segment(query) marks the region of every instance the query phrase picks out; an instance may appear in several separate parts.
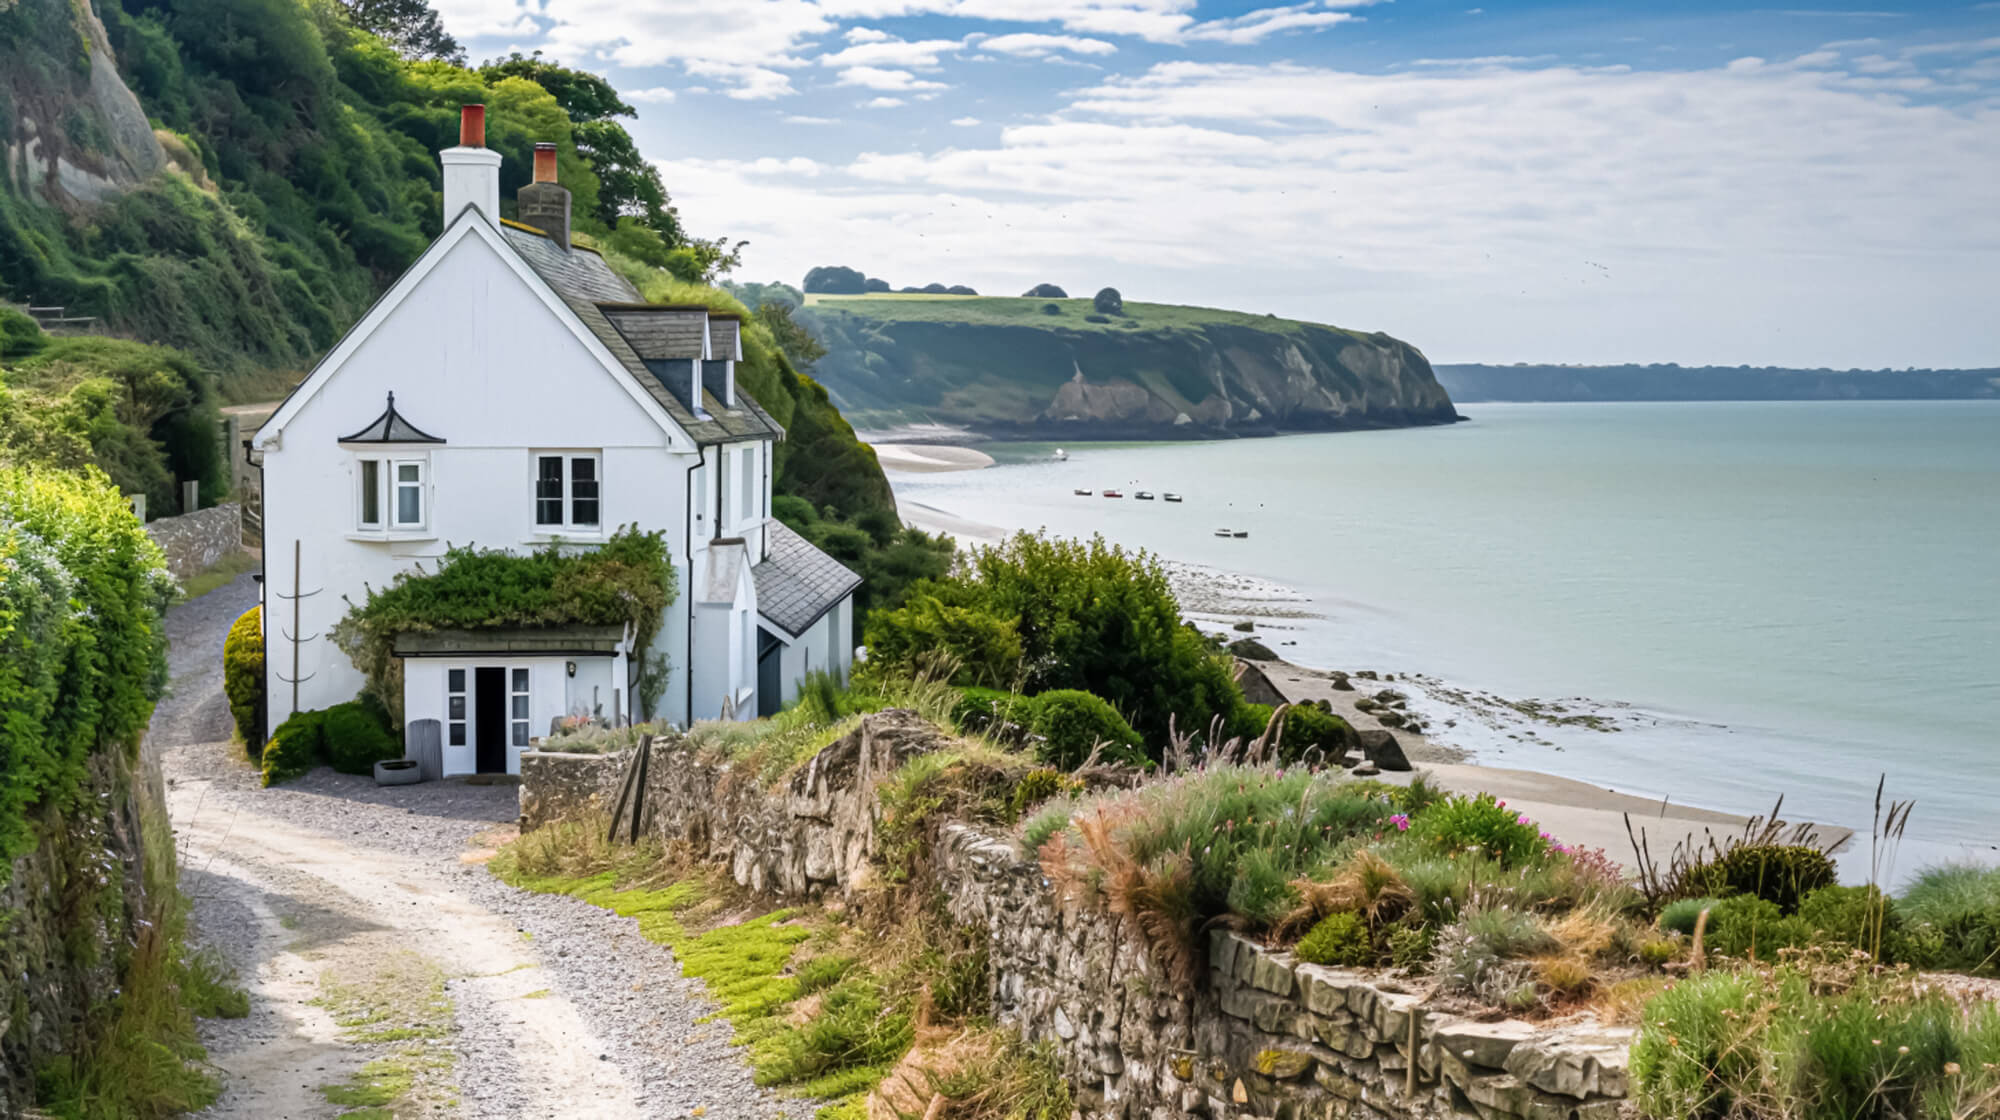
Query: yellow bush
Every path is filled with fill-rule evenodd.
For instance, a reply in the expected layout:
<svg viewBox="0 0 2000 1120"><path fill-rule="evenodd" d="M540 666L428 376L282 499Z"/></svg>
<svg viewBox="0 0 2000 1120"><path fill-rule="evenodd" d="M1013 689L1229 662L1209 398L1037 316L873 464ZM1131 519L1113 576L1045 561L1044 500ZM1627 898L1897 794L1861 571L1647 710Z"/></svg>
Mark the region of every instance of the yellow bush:
<svg viewBox="0 0 2000 1120"><path fill-rule="evenodd" d="M252 607L231 626L224 644L224 688L238 734L253 759L261 757L265 727L264 713L265 657L260 607Z"/></svg>

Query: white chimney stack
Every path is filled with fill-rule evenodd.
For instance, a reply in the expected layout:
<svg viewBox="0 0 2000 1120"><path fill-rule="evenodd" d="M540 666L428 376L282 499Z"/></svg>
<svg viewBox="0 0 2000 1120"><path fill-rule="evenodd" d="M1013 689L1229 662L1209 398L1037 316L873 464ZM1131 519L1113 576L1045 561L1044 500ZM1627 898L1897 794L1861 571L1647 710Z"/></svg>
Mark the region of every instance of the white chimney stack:
<svg viewBox="0 0 2000 1120"><path fill-rule="evenodd" d="M464 105L461 110L460 144L440 152L443 173L444 225L449 227L467 206L475 207L489 223L497 226L500 220L499 191L500 154L484 147L485 110L483 105Z"/></svg>

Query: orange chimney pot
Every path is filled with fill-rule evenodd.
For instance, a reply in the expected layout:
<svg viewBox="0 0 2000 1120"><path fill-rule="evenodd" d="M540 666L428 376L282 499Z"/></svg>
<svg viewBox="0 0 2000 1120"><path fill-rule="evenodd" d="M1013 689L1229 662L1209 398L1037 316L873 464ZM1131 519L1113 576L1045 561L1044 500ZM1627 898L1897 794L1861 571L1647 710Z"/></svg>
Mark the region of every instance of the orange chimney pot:
<svg viewBox="0 0 2000 1120"><path fill-rule="evenodd" d="M551 142L537 142L534 147L533 164L533 181L539 183L554 183L558 182L557 153L556 145Z"/></svg>
<svg viewBox="0 0 2000 1120"><path fill-rule="evenodd" d="M460 128L460 146L470 148L483 148L485 144L485 108L483 104L470 104L462 106Z"/></svg>

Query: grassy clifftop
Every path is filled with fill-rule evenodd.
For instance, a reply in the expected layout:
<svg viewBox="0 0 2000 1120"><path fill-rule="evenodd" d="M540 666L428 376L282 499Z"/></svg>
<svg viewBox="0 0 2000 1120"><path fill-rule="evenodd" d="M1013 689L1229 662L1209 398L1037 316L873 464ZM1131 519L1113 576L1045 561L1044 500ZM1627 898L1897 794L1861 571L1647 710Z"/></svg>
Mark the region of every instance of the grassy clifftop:
<svg viewBox="0 0 2000 1120"><path fill-rule="evenodd" d="M848 416L869 427L914 422L956 424L1003 437L1135 438L1243 435L1447 423L1456 418L1450 399L1420 352L1399 339L1295 320L1220 309L1128 302L1117 313L1100 313L1091 300L877 293L857 296L809 295L801 316L829 351L815 372Z"/></svg>

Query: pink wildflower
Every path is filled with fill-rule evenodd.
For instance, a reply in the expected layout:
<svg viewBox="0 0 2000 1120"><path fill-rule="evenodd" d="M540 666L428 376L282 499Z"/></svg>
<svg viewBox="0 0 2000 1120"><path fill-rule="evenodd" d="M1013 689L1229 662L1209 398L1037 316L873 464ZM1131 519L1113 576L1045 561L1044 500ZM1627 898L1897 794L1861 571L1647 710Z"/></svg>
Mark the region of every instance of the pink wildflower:
<svg viewBox="0 0 2000 1120"><path fill-rule="evenodd" d="M1399 832L1406 832L1410 826L1410 819L1407 814L1399 813L1392 815L1389 819Z"/></svg>

